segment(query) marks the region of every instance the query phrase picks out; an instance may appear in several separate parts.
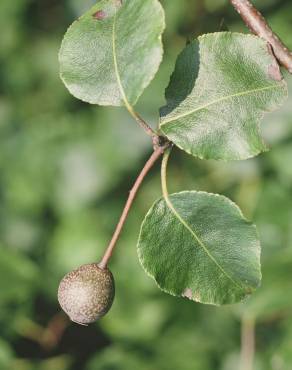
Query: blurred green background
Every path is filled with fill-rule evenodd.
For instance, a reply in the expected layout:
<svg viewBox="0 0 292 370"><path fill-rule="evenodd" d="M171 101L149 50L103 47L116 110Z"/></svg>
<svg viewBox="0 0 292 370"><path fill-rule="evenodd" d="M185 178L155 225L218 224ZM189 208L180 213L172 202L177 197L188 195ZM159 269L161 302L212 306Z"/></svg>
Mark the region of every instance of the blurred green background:
<svg viewBox="0 0 292 370"><path fill-rule="evenodd" d="M62 37L69 24L91 6L93 0L0 0L0 7L0 235L0 370L23 370L247 370L248 356L252 356L252 343L254 338L256 349L253 370L292 370L292 119L292 95L282 109L265 117L262 127L263 133L272 150L251 160L229 163L197 160L175 149L169 168L169 186L171 191L194 189L223 193L239 204L247 217L257 223L262 243L263 284L256 294L243 304L220 308L202 305L163 294L143 271L136 256L136 243L143 216L160 193L159 165L147 178L131 212L111 265L116 281L116 298L111 312L98 323L86 328L69 322L58 306L56 292L60 278L67 272L83 263L93 262L101 256L114 228L134 178L151 151L150 142L124 109L93 107L71 97L59 79L57 54ZM164 92L177 55L189 39L202 33L223 30L248 31L226 0L163 0L168 25L164 36L165 54L163 63L157 76L140 100L137 110L156 126L159 107L164 104ZM257 0L257 4L280 36L292 49L292 0ZM291 91L292 78L286 75Z"/></svg>

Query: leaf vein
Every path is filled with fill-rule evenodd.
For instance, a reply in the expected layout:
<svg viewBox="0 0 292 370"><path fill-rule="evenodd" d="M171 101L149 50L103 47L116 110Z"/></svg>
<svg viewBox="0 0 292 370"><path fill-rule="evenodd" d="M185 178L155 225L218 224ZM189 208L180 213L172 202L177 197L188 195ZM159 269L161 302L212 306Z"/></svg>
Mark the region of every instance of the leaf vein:
<svg viewBox="0 0 292 370"><path fill-rule="evenodd" d="M112 32L112 45L114 68L118 86L126 107L128 110L132 111L132 107L129 102L126 95L124 88L122 84L121 78L118 66L117 54L116 45L116 24L117 12L114 16Z"/></svg>
<svg viewBox="0 0 292 370"><path fill-rule="evenodd" d="M237 283L225 270L217 261L213 255L210 252L207 247L204 243L199 237L196 233L191 227L181 216L175 208L169 198L170 197L165 197L165 201L167 205L176 218L181 222L186 229L190 232L193 237L198 243L200 245L207 255L225 276L235 285L240 289L245 289Z"/></svg>
<svg viewBox="0 0 292 370"><path fill-rule="evenodd" d="M162 122L161 125L162 126L166 124L185 117L190 115L196 112L204 109L212 105L214 105L220 102L242 96L260 92L274 88L278 88L282 87L277 84L273 84L275 85L271 85L255 89L253 89L236 93L231 95L225 96L198 107L192 110L176 116L172 117L169 118L169 119Z"/></svg>

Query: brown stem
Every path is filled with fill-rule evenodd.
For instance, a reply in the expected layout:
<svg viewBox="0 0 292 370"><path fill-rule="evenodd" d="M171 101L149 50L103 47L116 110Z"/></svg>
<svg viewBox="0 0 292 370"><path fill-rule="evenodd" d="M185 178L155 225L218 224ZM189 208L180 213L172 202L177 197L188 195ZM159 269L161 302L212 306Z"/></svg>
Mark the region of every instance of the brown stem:
<svg viewBox="0 0 292 370"><path fill-rule="evenodd" d="M128 111L131 115L145 132L146 134L152 138L152 142L154 150L159 149L157 148L161 147L167 142L169 143L166 137L159 136L137 112L129 105L127 105L127 107Z"/></svg>
<svg viewBox="0 0 292 370"><path fill-rule="evenodd" d="M243 20L250 30L255 34L264 39L272 46L274 54L280 64L288 70L292 75L292 54L279 38L272 30L269 26L265 19L259 11L252 5L250 1L246 0L230 0L231 3L240 15Z"/></svg>
<svg viewBox="0 0 292 370"><path fill-rule="evenodd" d="M123 211L114 233L111 240L99 265L100 268L105 269L107 266L108 262L112 255L114 249L126 220L129 212L134 200L138 190L140 187L144 179L148 173L155 163L163 153L165 149L165 146L158 146L154 151L151 156L146 163L136 180L131 190Z"/></svg>
<svg viewBox="0 0 292 370"><path fill-rule="evenodd" d="M158 137L158 136L154 130L148 124L134 109L128 102L126 99L125 104L125 105L127 109L130 114L136 121L145 132L148 136L152 137L153 143L154 141L154 139Z"/></svg>
<svg viewBox="0 0 292 370"><path fill-rule="evenodd" d="M131 113L133 117L140 126L145 132L147 135L153 138L153 137L157 136L153 129L147 124L147 123L137 112L133 111L129 113Z"/></svg>
<svg viewBox="0 0 292 370"><path fill-rule="evenodd" d="M240 366L240 370L253 370L254 365L255 343L255 322L253 318L247 317L243 317L242 319L241 334L241 343Z"/></svg>

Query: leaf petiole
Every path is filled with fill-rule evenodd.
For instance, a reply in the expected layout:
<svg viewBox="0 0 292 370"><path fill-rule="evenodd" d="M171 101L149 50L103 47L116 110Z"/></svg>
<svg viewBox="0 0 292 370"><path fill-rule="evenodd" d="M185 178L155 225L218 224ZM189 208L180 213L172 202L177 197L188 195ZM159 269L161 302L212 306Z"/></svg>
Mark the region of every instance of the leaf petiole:
<svg viewBox="0 0 292 370"><path fill-rule="evenodd" d="M172 150L172 146L170 146L165 150L164 154L161 167L161 179L162 193L164 198L167 203L169 202L169 197L167 185L167 167L170 155Z"/></svg>

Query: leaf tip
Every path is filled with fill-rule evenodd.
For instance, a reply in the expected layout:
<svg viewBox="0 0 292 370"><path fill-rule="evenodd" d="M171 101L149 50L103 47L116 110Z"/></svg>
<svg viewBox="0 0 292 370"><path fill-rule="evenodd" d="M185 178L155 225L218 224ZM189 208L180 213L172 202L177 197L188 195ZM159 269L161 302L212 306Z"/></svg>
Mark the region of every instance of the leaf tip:
<svg viewBox="0 0 292 370"><path fill-rule="evenodd" d="M268 53L270 54L272 58L272 62L271 63L268 67L268 74L270 78L276 81L282 81L283 79L283 75L281 74L280 67L276 59L272 48L270 44L267 44Z"/></svg>
<svg viewBox="0 0 292 370"><path fill-rule="evenodd" d="M279 65L278 65L277 62L270 64L268 67L268 73L269 77L276 81L282 81L283 77L280 71Z"/></svg>

